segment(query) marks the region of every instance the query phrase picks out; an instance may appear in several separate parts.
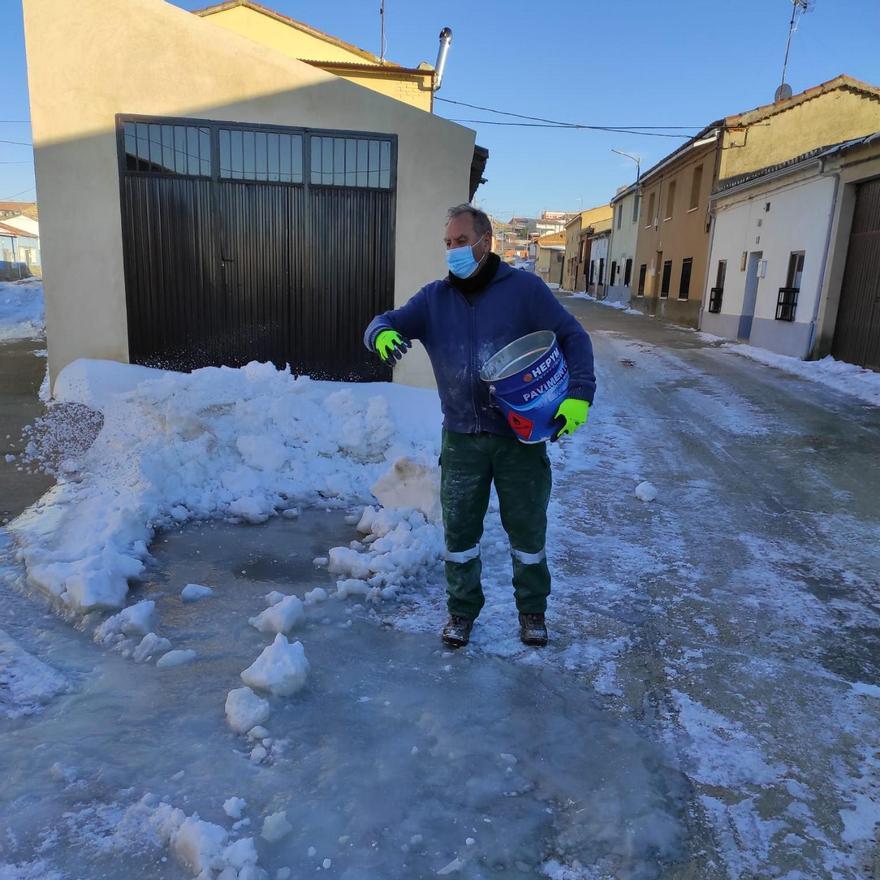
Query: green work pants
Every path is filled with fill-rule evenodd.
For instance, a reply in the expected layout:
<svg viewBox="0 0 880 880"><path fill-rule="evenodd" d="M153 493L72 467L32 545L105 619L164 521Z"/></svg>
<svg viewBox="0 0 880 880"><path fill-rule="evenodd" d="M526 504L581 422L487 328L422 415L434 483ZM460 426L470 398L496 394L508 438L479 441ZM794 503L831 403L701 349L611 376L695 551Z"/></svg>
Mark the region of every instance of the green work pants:
<svg viewBox="0 0 880 880"><path fill-rule="evenodd" d="M510 542L513 565L514 596L519 613L544 613L550 591L550 576L544 552L549 498L552 481L550 464L544 443L527 445L514 438L485 433L463 434L443 430L441 453L441 500L445 533L448 606L450 614L472 619L477 617L485 601L481 586L480 543L493 480L499 500L501 520Z"/></svg>

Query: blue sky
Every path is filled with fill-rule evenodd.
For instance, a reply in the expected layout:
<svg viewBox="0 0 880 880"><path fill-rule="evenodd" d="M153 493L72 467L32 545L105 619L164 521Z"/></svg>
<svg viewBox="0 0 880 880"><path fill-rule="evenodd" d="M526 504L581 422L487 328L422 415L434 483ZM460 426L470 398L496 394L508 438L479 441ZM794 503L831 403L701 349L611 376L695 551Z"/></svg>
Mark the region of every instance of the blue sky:
<svg viewBox="0 0 880 880"><path fill-rule="evenodd" d="M674 0L662 4L640 0L547 0L543 3L460 0L386 0L387 57L406 66L435 60L439 30L446 24L455 32L441 97L558 120L613 126L650 125L701 126L717 118L769 102L779 82L791 0L739 0L735 3L711 3L706 0ZM576 210L606 201L617 187L634 179L635 164L610 152L612 147L641 156L643 170L671 150L681 140L625 134L532 128L513 128L476 124L478 142L491 150L486 183L477 194L477 202L498 216L533 215L541 210ZM815 11L803 17L794 39L787 78L796 92L842 73L880 85L880 0L817 0ZM378 0L262 0L267 5L371 51L379 49ZM25 57L20 12L10 3L0 28L0 57L4 57L4 94L0 112L0 140L30 141L30 126L13 121L29 118ZM33 170L29 147L0 142L0 198L33 199ZM505 119L438 102L436 112L449 118ZM207 4L198 0L175 0L175 5L191 10Z"/></svg>

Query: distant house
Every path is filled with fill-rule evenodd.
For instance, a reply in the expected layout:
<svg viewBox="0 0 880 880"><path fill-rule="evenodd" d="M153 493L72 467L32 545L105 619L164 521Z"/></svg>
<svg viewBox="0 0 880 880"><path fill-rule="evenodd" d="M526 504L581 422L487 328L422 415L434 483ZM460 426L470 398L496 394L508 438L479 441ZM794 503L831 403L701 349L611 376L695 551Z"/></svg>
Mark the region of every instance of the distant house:
<svg viewBox="0 0 880 880"><path fill-rule="evenodd" d="M817 149L788 161L720 181L712 200L714 221L709 273L700 328L708 332L799 358L831 354L840 359L880 370L880 130L870 135Z"/></svg>
<svg viewBox="0 0 880 880"><path fill-rule="evenodd" d="M212 23L287 55L355 83L426 111L432 112L436 70L424 60L415 67L401 66L251 0L227 0L198 10L194 13Z"/></svg>
<svg viewBox="0 0 880 880"><path fill-rule="evenodd" d="M0 280L13 280L41 274L39 235L39 225L37 221L20 214L14 214L0 219Z"/></svg>
<svg viewBox="0 0 880 880"><path fill-rule="evenodd" d="M877 130L880 113L880 89L843 75L797 95L713 122L642 175L641 205L635 265L636 275L635 307L696 328L702 309L701 295L706 286L711 222L709 197L721 181L784 162L824 145L867 135Z"/></svg>
<svg viewBox="0 0 880 880"><path fill-rule="evenodd" d="M607 294L609 271L609 264L608 260L612 223L612 218L596 223L592 228L592 233L588 235L589 247L589 264L587 284L587 292L597 299L605 299Z"/></svg>
<svg viewBox="0 0 880 880"><path fill-rule="evenodd" d="M613 220L608 260L610 264L606 297L609 301L629 303L635 262L640 202L639 185L635 183L619 190L611 201Z"/></svg>
<svg viewBox="0 0 880 880"><path fill-rule="evenodd" d="M573 291L583 291L587 290L590 256L590 237L593 233L597 224L601 224L612 219L611 205L601 205L579 213L565 225L566 242L565 261L565 289Z"/></svg>
<svg viewBox="0 0 880 880"><path fill-rule="evenodd" d="M7 218L21 215L35 220L38 219L37 202L0 201L0 220Z"/></svg>
<svg viewBox="0 0 880 880"><path fill-rule="evenodd" d="M565 231L545 235L538 238L534 244L536 257L535 270L545 283L563 287L565 260Z"/></svg>
<svg viewBox="0 0 880 880"><path fill-rule="evenodd" d="M105 358L180 369L263 360L314 376L360 380L392 378L391 371L363 349L361 333L373 314L402 303L428 281L446 274L441 238L446 206L468 201L486 163L474 145L474 132L415 106L434 73L426 69L406 70L354 52L368 69L355 69L351 46L249 2L228 2L194 15L161 0L122 0L83 4L60 0L23 0L36 173L40 208L50 376L78 357ZM394 372L394 379L419 385L434 382L426 354L419 346Z"/></svg>

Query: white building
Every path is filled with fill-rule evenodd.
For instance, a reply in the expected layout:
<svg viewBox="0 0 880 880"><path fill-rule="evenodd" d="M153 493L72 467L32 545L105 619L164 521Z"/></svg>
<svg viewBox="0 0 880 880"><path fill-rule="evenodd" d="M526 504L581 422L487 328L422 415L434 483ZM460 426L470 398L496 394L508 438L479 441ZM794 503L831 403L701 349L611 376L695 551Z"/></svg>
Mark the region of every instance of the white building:
<svg viewBox="0 0 880 880"><path fill-rule="evenodd" d="M607 292L607 300L615 302L629 303L638 232L638 221L640 205L640 192L638 182L626 187L620 188L612 200L613 218L608 258L610 262Z"/></svg>
<svg viewBox="0 0 880 880"><path fill-rule="evenodd" d="M588 236L589 244L589 266L587 270L587 292L598 299L605 299L607 294L607 288L609 281L609 265L608 258L611 233L611 220L597 223L592 234Z"/></svg>
<svg viewBox="0 0 880 880"><path fill-rule="evenodd" d="M706 332L743 341L785 355L803 358L832 354L841 359L880 368L880 133L815 150L782 164L720 182L712 198L713 221L709 268L700 327Z"/></svg>

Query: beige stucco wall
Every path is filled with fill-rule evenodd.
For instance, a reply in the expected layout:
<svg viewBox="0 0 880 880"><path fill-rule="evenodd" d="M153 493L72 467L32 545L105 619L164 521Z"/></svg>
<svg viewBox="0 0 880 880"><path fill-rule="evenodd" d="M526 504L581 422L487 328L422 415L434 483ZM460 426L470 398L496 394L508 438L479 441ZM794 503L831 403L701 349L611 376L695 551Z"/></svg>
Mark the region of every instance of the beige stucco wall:
<svg viewBox="0 0 880 880"><path fill-rule="evenodd" d="M880 130L880 97L874 97L845 88L839 88L802 102L786 110L758 119L744 131L738 130L726 131L718 178L723 179L776 164L819 147L834 144ZM751 114L744 114L744 121L751 121Z"/></svg>
<svg viewBox="0 0 880 880"><path fill-rule="evenodd" d="M401 304L423 284L446 273L441 235L447 206L466 201L474 132L363 88L267 48L159 0L23 0L37 185L40 208L50 375L54 378L68 362L80 357L128 359L115 116L119 112L393 133L399 135L395 303ZM394 376L413 385L433 383L426 355L417 349L405 359Z"/></svg>
<svg viewBox="0 0 880 880"><path fill-rule="evenodd" d="M204 20L241 35L294 59L328 62L338 62L364 64L371 63L371 58L334 44L248 7L238 6L204 16ZM375 73L367 71L331 71L360 85L427 111L432 109L431 73L428 69L424 75L398 73L377 68Z"/></svg>
<svg viewBox="0 0 880 880"><path fill-rule="evenodd" d="M643 179L642 193L633 276L633 305L652 314L659 313L672 320L696 326L705 279L709 247L709 236L707 227L709 195L712 189L716 144L712 142L695 148L670 165ZM693 260L687 300L679 300L678 295L683 259L689 257ZM693 169L702 165L701 183L697 208L689 208ZM667 260L673 261L668 298L659 298L663 263ZM638 278L641 264L647 266L644 300L637 296ZM666 218L668 190L674 180L676 188L672 217ZM662 252L662 259L658 265L657 252ZM651 217L652 193L654 197L654 209Z"/></svg>

